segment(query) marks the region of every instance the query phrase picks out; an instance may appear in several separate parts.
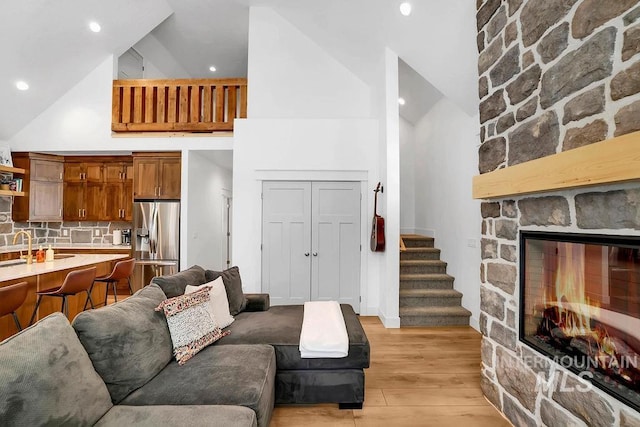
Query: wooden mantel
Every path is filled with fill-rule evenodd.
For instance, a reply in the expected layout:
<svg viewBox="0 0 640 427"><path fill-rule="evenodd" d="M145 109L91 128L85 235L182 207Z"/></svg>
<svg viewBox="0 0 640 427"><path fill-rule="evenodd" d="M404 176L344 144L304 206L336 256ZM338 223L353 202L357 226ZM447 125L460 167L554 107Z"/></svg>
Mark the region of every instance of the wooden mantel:
<svg viewBox="0 0 640 427"><path fill-rule="evenodd" d="M487 199L590 186L619 183L640 180L640 132L635 132L593 144L480 175L473 177L473 199Z"/></svg>

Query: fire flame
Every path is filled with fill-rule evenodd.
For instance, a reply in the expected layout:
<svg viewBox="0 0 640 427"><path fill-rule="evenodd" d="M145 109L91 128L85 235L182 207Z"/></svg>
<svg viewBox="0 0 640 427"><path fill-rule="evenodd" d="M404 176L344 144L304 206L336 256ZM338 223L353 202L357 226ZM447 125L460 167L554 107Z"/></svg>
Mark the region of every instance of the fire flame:
<svg viewBox="0 0 640 427"><path fill-rule="evenodd" d="M592 354L595 360L603 364L615 355L616 347L605 329L600 327L595 329L591 326L591 319L598 319L600 315L600 308L598 303L590 300L586 295L585 274L585 246L581 244L569 243L557 243L557 255L558 259L555 280L555 293L550 300L546 294L545 300L558 308L559 325L563 334L568 337L591 337L598 346L597 354Z"/></svg>

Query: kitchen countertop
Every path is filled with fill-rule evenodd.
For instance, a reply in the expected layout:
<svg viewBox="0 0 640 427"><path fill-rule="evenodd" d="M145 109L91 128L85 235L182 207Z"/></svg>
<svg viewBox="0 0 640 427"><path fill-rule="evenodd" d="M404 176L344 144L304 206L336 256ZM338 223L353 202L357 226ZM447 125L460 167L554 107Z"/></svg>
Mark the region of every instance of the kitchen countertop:
<svg viewBox="0 0 640 427"><path fill-rule="evenodd" d="M57 243L51 245L54 250L59 249L80 249L84 250L88 249L95 250L112 250L117 249L128 250L132 249L130 245L115 245L107 243L91 244L93 243ZM20 245L8 245L0 248L0 253L5 253L19 251L28 251L28 244L22 244ZM32 244L32 250L34 251L38 250L39 244ZM49 243L41 245L45 251L48 247Z"/></svg>
<svg viewBox="0 0 640 427"><path fill-rule="evenodd" d="M98 263L128 258L128 254L75 254L74 256L67 258L55 260L51 262L38 263L34 263L30 265L23 264L0 267L0 282L49 273L62 270L77 268Z"/></svg>

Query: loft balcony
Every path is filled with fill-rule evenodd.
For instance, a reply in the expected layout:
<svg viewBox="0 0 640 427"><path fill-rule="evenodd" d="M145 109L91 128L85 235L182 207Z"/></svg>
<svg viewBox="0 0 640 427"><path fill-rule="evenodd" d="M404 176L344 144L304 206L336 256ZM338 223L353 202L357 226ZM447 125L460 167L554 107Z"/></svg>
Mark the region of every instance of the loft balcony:
<svg viewBox="0 0 640 427"><path fill-rule="evenodd" d="M169 80L147 79L114 80L112 102L112 131L117 133L136 132L191 132L196 133L233 131L234 118L247 118L247 79L241 78L232 79L177 79Z"/></svg>

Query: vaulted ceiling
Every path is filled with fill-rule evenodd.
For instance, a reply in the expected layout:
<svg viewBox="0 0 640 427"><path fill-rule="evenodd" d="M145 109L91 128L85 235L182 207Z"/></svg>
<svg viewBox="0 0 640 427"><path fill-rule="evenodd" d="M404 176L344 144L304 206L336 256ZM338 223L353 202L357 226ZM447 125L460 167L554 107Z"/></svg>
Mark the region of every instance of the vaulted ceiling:
<svg viewBox="0 0 640 427"><path fill-rule="evenodd" d="M399 73L423 84L433 85L425 91L432 96L447 96L470 115L477 113L475 26L475 4L469 1L413 0L413 15L404 18L398 11L399 0L111 0L69 0L56 2L43 0L6 0L0 18L0 39L5 47L4 65L0 70L0 140L7 140L77 83L109 55L118 56L150 33L192 77L246 76L249 6L269 6L300 29L366 83L374 85L382 50L387 46L396 52L409 67ZM17 80L26 80L31 87L27 92L18 91L15 86ZM101 33L92 33L87 26L93 19L102 25ZM218 70L213 76L207 69L214 64Z"/></svg>

